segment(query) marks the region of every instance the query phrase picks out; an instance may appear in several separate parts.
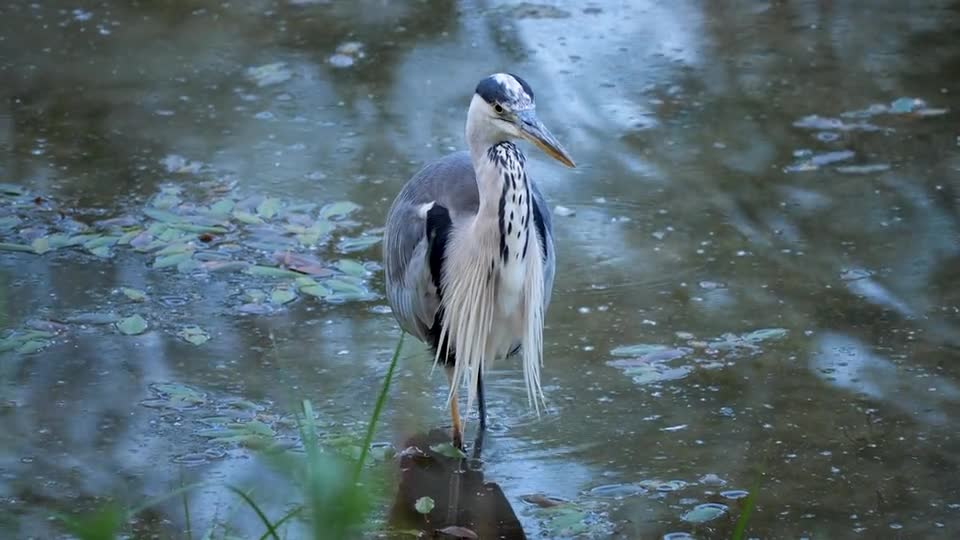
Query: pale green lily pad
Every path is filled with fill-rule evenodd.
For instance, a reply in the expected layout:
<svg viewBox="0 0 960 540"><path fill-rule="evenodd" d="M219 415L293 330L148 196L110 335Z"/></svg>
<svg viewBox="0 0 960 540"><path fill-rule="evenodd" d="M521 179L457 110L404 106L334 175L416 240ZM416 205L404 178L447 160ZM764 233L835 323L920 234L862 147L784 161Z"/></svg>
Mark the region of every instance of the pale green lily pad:
<svg viewBox="0 0 960 540"><path fill-rule="evenodd" d="M18 217L14 216L6 216L0 219L0 230L5 230L12 229L22 221Z"/></svg>
<svg viewBox="0 0 960 540"><path fill-rule="evenodd" d="M143 302L146 298L146 294L144 291L134 288L122 287L121 292L129 299L135 302Z"/></svg>
<svg viewBox="0 0 960 540"><path fill-rule="evenodd" d="M429 496L425 496L417 499L414 506L416 511L421 514L428 514L434 509L435 505L435 501Z"/></svg>
<svg viewBox="0 0 960 540"><path fill-rule="evenodd" d="M185 252L171 255L161 256L156 257L153 264L153 268L160 269L177 266L186 261L190 260L192 257L192 253Z"/></svg>
<svg viewBox="0 0 960 540"><path fill-rule="evenodd" d="M248 224L260 224L264 223L262 219L256 215L252 214L252 213L240 210L233 210L232 216L237 220L243 223Z"/></svg>
<svg viewBox="0 0 960 540"><path fill-rule="evenodd" d="M117 245L125 246L129 245L131 241L135 238L142 232L141 228L137 227L129 230L119 237L117 241Z"/></svg>
<svg viewBox="0 0 960 540"><path fill-rule="evenodd" d="M28 191L24 187L19 185L8 183L0 183L0 193L7 195L17 196L21 195L25 195Z"/></svg>
<svg viewBox="0 0 960 540"><path fill-rule="evenodd" d="M328 297L333 294L331 290L321 285L312 285L308 286L304 286L299 289L301 293L318 298L324 298Z"/></svg>
<svg viewBox="0 0 960 540"><path fill-rule="evenodd" d="M252 303L261 303L265 300L267 296L265 292L261 290L257 289L248 289L244 291L243 298L246 301Z"/></svg>
<svg viewBox="0 0 960 540"><path fill-rule="evenodd" d="M317 244L320 240L330 234L333 229L333 224L327 221L321 220L308 227L292 225L285 226L287 230L295 234L297 240L301 245L309 247Z"/></svg>
<svg viewBox="0 0 960 540"><path fill-rule="evenodd" d="M324 219L339 218L344 218L361 207L359 205L350 201L340 201L338 202L330 203L322 208L320 212L320 217Z"/></svg>
<svg viewBox="0 0 960 540"><path fill-rule="evenodd" d="M163 256L179 254L191 252L194 250L193 246L184 242L170 244L155 253L156 256Z"/></svg>
<svg viewBox="0 0 960 540"><path fill-rule="evenodd" d="M16 332L4 338L0 339L0 352L5 352L15 350L19 352L35 352L34 348L38 345L27 345L32 342L41 343L45 346L56 334L44 331L28 331L20 333Z"/></svg>
<svg viewBox="0 0 960 540"><path fill-rule="evenodd" d="M50 341L33 340L29 340L20 345L17 349L18 354L30 354L38 352L44 349L50 345Z"/></svg>
<svg viewBox="0 0 960 540"><path fill-rule="evenodd" d="M175 223L183 221L183 217L166 210L148 207L143 210L144 215L154 220L164 223Z"/></svg>
<svg viewBox="0 0 960 540"><path fill-rule="evenodd" d="M108 246L99 246L92 248L88 249L89 253L99 258L107 258L111 257L112 253Z"/></svg>
<svg viewBox="0 0 960 540"><path fill-rule="evenodd" d="M364 250L380 242L381 236L365 235L364 236L354 237L344 237L338 244L338 249L343 252L352 252Z"/></svg>
<svg viewBox="0 0 960 540"><path fill-rule="evenodd" d="M168 408L178 410L183 410L192 409L206 403L206 395L202 392L180 383L155 383L150 386L151 390L158 396L155 398L146 400L140 403L146 407L157 408Z"/></svg>
<svg viewBox="0 0 960 540"><path fill-rule="evenodd" d="M668 347L662 345L648 344L636 344L638 345L619 346L610 351L613 356L630 357L638 357L645 356L650 354L668 349Z"/></svg>
<svg viewBox="0 0 960 540"><path fill-rule="evenodd" d="M48 237L40 237L32 240L31 246L36 254L42 255L52 250L49 239Z"/></svg>
<svg viewBox="0 0 960 540"><path fill-rule="evenodd" d="M345 274L361 277L368 275L369 271L358 261L351 259L342 259L335 262L335 267Z"/></svg>
<svg viewBox="0 0 960 540"><path fill-rule="evenodd" d="M723 516L728 510L728 506L717 503L706 503L698 505L683 515L681 519L690 523L694 523L698 524L708 522Z"/></svg>
<svg viewBox="0 0 960 540"><path fill-rule="evenodd" d="M138 335L143 333L147 329L148 325L147 321L138 314L136 314L122 319L116 323L118 330L125 335Z"/></svg>
<svg viewBox="0 0 960 540"><path fill-rule="evenodd" d="M270 302L276 305L281 305L289 303L296 299L297 295L290 287L278 287L271 292Z"/></svg>
<svg viewBox="0 0 960 540"><path fill-rule="evenodd" d="M210 337L208 333L198 326L194 325L190 325L185 327L178 332L177 336L185 341L198 346L203 344L210 340Z"/></svg>
<svg viewBox="0 0 960 540"><path fill-rule="evenodd" d="M221 199L215 203L210 206L210 211L211 213L223 216L228 216L234 210L235 204L233 200L227 199Z"/></svg>
<svg viewBox="0 0 960 540"><path fill-rule="evenodd" d="M262 218L268 220L277 215L281 207L281 202L279 199L270 197L263 200L257 207L257 215Z"/></svg>
<svg viewBox="0 0 960 540"><path fill-rule="evenodd" d="M759 343L765 341L784 338L788 333L787 329L780 328L768 328L753 331L743 336L743 340L753 343Z"/></svg>

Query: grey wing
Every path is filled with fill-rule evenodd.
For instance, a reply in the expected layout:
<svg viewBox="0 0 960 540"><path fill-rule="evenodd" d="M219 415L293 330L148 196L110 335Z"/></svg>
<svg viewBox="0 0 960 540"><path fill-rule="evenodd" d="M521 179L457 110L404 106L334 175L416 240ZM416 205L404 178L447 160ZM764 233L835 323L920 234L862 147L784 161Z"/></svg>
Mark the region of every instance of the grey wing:
<svg viewBox="0 0 960 540"><path fill-rule="evenodd" d="M384 235L383 254L387 299L401 328L423 341L428 341L441 302L433 280L428 259L428 245L424 205L434 203L446 207L453 219L462 219L476 214L479 204L479 196L473 168L468 153L462 152L446 156L427 165L407 182L394 201L388 213Z"/></svg>
<svg viewBox="0 0 960 540"><path fill-rule="evenodd" d="M544 196L535 182L528 177L531 186L534 209L534 216L535 224L545 251L546 259L544 265L544 315L548 309L551 299L556 267L556 256L552 226L552 218L550 209Z"/></svg>

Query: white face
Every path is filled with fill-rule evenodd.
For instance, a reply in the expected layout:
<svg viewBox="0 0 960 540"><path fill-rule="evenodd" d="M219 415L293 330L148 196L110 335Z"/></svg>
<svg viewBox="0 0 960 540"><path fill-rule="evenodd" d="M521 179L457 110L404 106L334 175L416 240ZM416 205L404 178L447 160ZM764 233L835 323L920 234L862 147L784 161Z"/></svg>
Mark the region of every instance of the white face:
<svg viewBox="0 0 960 540"><path fill-rule="evenodd" d="M473 95L468 115L468 132L472 132L474 136L484 141L496 141L506 139L516 140L523 137L512 119L513 112L507 104L496 103L491 105L478 95Z"/></svg>

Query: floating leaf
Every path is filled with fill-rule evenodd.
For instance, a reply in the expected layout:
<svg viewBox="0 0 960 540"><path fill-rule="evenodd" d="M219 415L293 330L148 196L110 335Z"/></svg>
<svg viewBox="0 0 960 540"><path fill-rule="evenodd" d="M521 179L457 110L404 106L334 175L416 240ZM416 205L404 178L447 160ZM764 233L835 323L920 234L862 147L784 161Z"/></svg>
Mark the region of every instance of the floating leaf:
<svg viewBox="0 0 960 540"><path fill-rule="evenodd" d="M146 207L143 211L145 215L157 221L165 223L175 223L183 221L183 217L168 211L156 208Z"/></svg>
<svg viewBox="0 0 960 540"><path fill-rule="evenodd" d="M32 246L28 245L10 243L0 242L0 250L19 252L30 253L34 253L34 249Z"/></svg>
<svg viewBox="0 0 960 540"><path fill-rule="evenodd" d="M435 501L430 497L427 496L418 498L415 504L415 509L418 513L423 514L429 514L433 510L435 506Z"/></svg>
<svg viewBox="0 0 960 540"><path fill-rule="evenodd" d="M429 446L430 450L443 456L456 459L461 459L466 458L466 454L462 451L454 446L449 442L444 442Z"/></svg>
<svg viewBox="0 0 960 540"><path fill-rule="evenodd" d="M20 223L21 221L18 217L14 216L7 216L0 219L0 230L4 230L11 229Z"/></svg>
<svg viewBox="0 0 960 540"><path fill-rule="evenodd" d="M706 503L698 505L688 512L681 516L682 520L692 523L704 523L718 518L724 515L728 509L726 505L715 503Z"/></svg>
<svg viewBox="0 0 960 540"><path fill-rule="evenodd" d="M49 341L32 340L28 340L21 345L17 348L17 352L21 354L29 354L33 353L38 352L44 349L49 345Z"/></svg>
<svg viewBox="0 0 960 540"><path fill-rule="evenodd" d="M291 288L283 287L278 287L271 292L271 303L278 305L282 305L290 302L296 299L296 293Z"/></svg>
<svg viewBox="0 0 960 540"><path fill-rule="evenodd" d="M191 344L199 346L209 341L210 337L208 333L198 326L191 325L185 327L178 332L177 336Z"/></svg>
<svg viewBox="0 0 960 540"><path fill-rule="evenodd" d="M328 235L333 229L333 224L324 220L319 220L309 227L304 228L299 226L287 225L287 230L296 234L296 239L301 245L309 247L317 244L320 240Z"/></svg>
<svg viewBox="0 0 960 540"><path fill-rule="evenodd" d="M773 339L779 339L785 337L788 333L787 329L779 328L769 328L767 329L762 329L753 331L743 336L743 340L753 343L757 343Z"/></svg>
<svg viewBox="0 0 960 540"><path fill-rule="evenodd" d="M118 238L117 243L119 245L130 245L131 241L139 235L143 231L138 227L126 232Z"/></svg>
<svg viewBox="0 0 960 540"><path fill-rule="evenodd" d="M176 244L171 244L156 252L155 255L159 257L160 256L164 256L192 252L194 248L192 245L185 243L174 243Z"/></svg>
<svg viewBox="0 0 960 540"><path fill-rule="evenodd" d="M331 290L321 285L310 285L308 286L304 286L299 289L301 293L318 298L326 298L332 294Z"/></svg>
<svg viewBox="0 0 960 540"><path fill-rule="evenodd" d="M346 274L361 277L369 274L368 270L358 261L350 259L342 259L335 263L335 267Z"/></svg>
<svg viewBox="0 0 960 540"><path fill-rule="evenodd" d="M31 246L36 254L42 255L52 250L48 237L40 237L33 240Z"/></svg>
<svg viewBox="0 0 960 540"><path fill-rule="evenodd" d="M243 223L250 224L260 224L264 223L262 219L256 215L252 214L252 213L240 210L234 210L232 216L239 221Z"/></svg>
<svg viewBox="0 0 960 540"><path fill-rule="evenodd" d="M210 206L210 212L219 215L228 216L234 208L235 204L233 200L227 199L222 199L218 201Z"/></svg>
<svg viewBox="0 0 960 540"><path fill-rule="evenodd" d="M8 183L0 183L0 193L6 195L10 195L17 196L26 194L27 190L22 186L14 184Z"/></svg>
<svg viewBox="0 0 960 540"><path fill-rule="evenodd" d="M255 265L246 269L246 273L256 276L263 277L288 277L293 278L298 277L302 274L288 270L274 267Z"/></svg>
<svg viewBox="0 0 960 540"><path fill-rule="evenodd" d="M625 356L636 357L643 356L665 350L668 348L662 345L642 344L638 344L636 345L622 346L614 348L611 352L612 355L617 356Z"/></svg>
<svg viewBox="0 0 960 540"><path fill-rule="evenodd" d="M346 237L342 238L338 245L338 249L343 252L351 252L364 250L380 242L382 238L379 236L366 235L368 236L350 237Z"/></svg>
<svg viewBox="0 0 960 540"><path fill-rule="evenodd" d="M331 270L325 266L323 262L311 256L300 254L288 250L286 251L278 252L274 254L274 258L279 264L295 271L307 274L323 276L334 274Z"/></svg>
<svg viewBox="0 0 960 540"><path fill-rule="evenodd" d="M126 335L138 335L142 333L146 330L148 325L146 320L138 314L122 319L116 323L118 330Z"/></svg>
<svg viewBox="0 0 960 540"><path fill-rule="evenodd" d="M193 253L178 253L176 254L156 257L153 264L153 268L157 269L161 269L176 266L191 259Z"/></svg>
<svg viewBox="0 0 960 540"><path fill-rule="evenodd" d="M135 302L143 302L146 298L146 293L138 289L130 288L126 287L122 287L121 291L126 297Z"/></svg>
<svg viewBox="0 0 960 540"><path fill-rule="evenodd" d="M323 207L320 212L320 217L324 219L337 218L343 218L360 208L359 205L350 201L341 201L337 202L331 203Z"/></svg>
<svg viewBox="0 0 960 540"><path fill-rule="evenodd" d="M88 250L91 254L100 258L110 258L111 254L110 248L106 246L99 246Z"/></svg>
<svg viewBox="0 0 960 540"><path fill-rule="evenodd" d="M257 214L264 219L271 219L279 212L281 205L281 200L270 197L263 200L257 207Z"/></svg>

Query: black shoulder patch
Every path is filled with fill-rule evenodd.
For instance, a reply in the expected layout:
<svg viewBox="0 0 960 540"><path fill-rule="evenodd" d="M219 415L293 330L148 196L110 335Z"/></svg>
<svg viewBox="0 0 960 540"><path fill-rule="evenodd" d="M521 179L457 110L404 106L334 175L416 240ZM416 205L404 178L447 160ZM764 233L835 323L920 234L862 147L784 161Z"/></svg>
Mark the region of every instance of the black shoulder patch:
<svg viewBox="0 0 960 540"><path fill-rule="evenodd" d="M427 213L426 220L426 236L428 243L427 253L432 280L438 291L438 295L442 296L442 275L445 251L449 234L452 224L448 208L435 203Z"/></svg>
<svg viewBox="0 0 960 540"><path fill-rule="evenodd" d="M535 199L531 197L533 204L531 205L533 210L533 217L534 221L543 251L543 258L545 264L548 257L548 251L549 247L547 241L545 223L540 209Z"/></svg>

